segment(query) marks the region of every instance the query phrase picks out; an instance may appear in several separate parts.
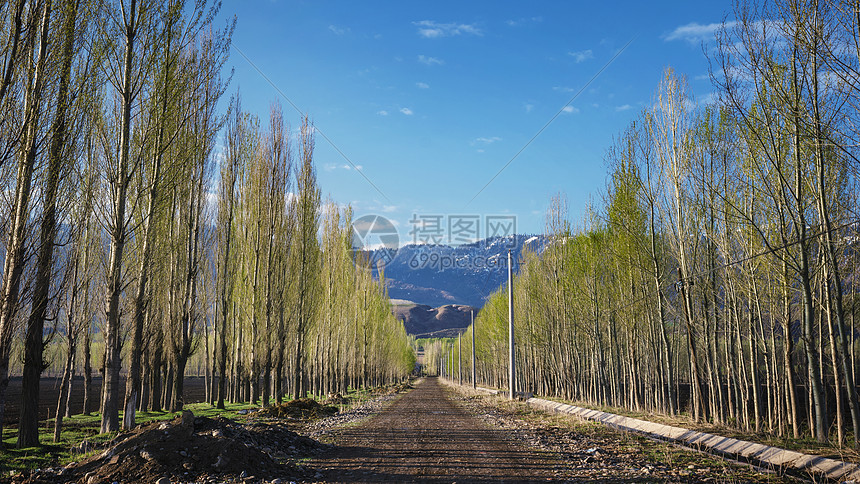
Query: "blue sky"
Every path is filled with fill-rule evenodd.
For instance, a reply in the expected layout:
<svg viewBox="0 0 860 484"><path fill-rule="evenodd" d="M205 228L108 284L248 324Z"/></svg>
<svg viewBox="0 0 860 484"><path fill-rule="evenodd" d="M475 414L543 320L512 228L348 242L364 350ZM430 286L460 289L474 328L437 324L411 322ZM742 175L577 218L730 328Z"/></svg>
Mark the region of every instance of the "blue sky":
<svg viewBox="0 0 860 484"><path fill-rule="evenodd" d="M411 238L413 216L516 215L518 233L542 233L550 197L561 191L568 197L571 221L577 225L589 200L598 203L606 181L605 152L613 140L651 100L666 65L687 76L691 92L701 103L713 93L702 41L713 43L713 25L731 15L731 2L416 1L407 2L291 0L257 1L224 1L221 16L236 15L238 20L230 62L235 69L231 91L240 90L244 108L266 119L271 103L279 100L290 123L297 127L300 117L280 93L309 115L324 137L317 134L315 158L322 191L339 204L352 204L356 215L379 214L392 220L407 243ZM632 38L631 45L524 150L530 139ZM480 189L521 150L521 154L475 198ZM371 182L357 174L356 165Z"/></svg>

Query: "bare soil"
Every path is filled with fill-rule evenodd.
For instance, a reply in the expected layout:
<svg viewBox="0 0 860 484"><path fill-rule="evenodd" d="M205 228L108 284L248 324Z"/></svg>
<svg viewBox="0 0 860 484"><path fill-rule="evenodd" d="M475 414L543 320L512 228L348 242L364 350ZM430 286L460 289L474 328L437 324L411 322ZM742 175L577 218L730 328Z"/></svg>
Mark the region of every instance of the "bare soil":
<svg viewBox="0 0 860 484"><path fill-rule="evenodd" d="M441 386L436 378L428 378L414 390L402 396L381 413L359 426L340 429L329 436L335 446L323 452L308 464L319 469L321 480L328 482L539 482L547 481L617 483L648 482L793 482L790 478L762 472L718 458L619 432L594 424L583 424L531 411L522 403L462 394Z"/></svg>

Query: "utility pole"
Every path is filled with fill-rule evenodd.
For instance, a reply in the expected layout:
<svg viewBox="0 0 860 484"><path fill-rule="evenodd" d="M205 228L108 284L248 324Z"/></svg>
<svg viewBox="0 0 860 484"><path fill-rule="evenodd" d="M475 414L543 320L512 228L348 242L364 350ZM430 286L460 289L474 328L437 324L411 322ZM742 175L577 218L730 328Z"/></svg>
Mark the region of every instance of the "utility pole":
<svg viewBox="0 0 860 484"><path fill-rule="evenodd" d="M457 342L458 364L458 385L462 385L462 366L461 349L461 345L462 333L458 337Z"/></svg>
<svg viewBox="0 0 860 484"><path fill-rule="evenodd" d="M472 365L471 369L472 375L472 385L474 390L476 387L476 366L475 343L475 335L474 310L470 311L471 318L471 322L472 350Z"/></svg>
<svg viewBox="0 0 860 484"><path fill-rule="evenodd" d="M508 277L509 333L509 397L512 401L515 397L516 385L515 375L516 376L515 368L514 325L513 287L512 254L510 248L508 251Z"/></svg>

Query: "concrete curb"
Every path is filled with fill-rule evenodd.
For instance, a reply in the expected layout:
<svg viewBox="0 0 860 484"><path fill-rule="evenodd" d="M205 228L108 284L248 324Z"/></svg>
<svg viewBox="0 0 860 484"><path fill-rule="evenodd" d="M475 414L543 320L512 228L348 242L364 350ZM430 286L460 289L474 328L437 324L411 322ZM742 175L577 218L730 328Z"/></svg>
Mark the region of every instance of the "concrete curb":
<svg viewBox="0 0 860 484"><path fill-rule="evenodd" d="M855 464L819 456L805 454L776 447L736 439L647 421L537 398L528 398L525 403L534 408L551 413L559 413L573 415L586 420L596 421L621 430L642 434L650 437L699 449L714 454L742 459L766 468L776 469L780 468L803 472L841 482L860 482L860 467ZM499 395L499 391L478 387L479 392ZM460 386L453 382L444 381L447 385Z"/></svg>
<svg viewBox="0 0 860 484"><path fill-rule="evenodd" d="M823 457L805 454L780 448L736 439L637 419L536 398L532 398L526 401L529 406L552 413L561 413L574 415L586 420L597 421L621 430L634 432L667 441L681 444L718 454L742 459L770 468L788 468L839 481L860 481L860 468L855 464Z"/></svg>

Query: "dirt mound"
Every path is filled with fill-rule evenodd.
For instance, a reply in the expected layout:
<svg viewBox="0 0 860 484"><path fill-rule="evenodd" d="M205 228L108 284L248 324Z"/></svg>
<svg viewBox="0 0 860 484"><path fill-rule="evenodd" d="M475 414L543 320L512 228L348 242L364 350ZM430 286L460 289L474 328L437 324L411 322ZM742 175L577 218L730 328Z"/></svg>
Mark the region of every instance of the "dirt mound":
<svg viewBox="0 0 860 484"><path fill-rule="evenodd" d="M278 424L254 422L244 425L225 418L196 418L187 410L182 416L170 421L152 423L118 436L104 452L62 469L49 469L22 476L12 482L83 482L88 484L120 482L155 482L163 477L175 481L222 481L233 478L280 479L285 480L306 478L309 471L295 465L292 460L317 453L328 446L299 435Z"/></svg>
<svg viewBox="0 0 860 484"><path fill-rule="evenodd" d="M339 409L337 407L321 404L315 400L309 398L292 400L275 406L264 409L263 414L279 418L310 419L321 418L338 413Z"/></svg>

